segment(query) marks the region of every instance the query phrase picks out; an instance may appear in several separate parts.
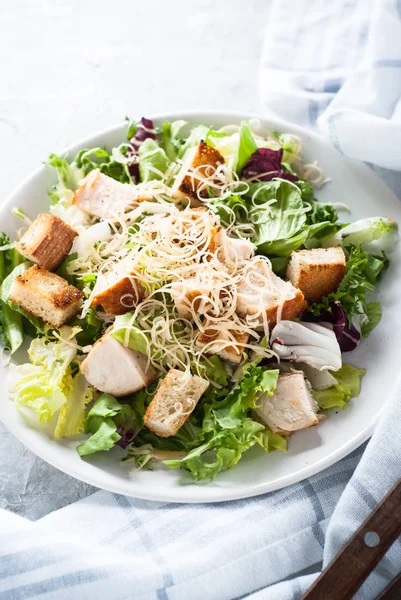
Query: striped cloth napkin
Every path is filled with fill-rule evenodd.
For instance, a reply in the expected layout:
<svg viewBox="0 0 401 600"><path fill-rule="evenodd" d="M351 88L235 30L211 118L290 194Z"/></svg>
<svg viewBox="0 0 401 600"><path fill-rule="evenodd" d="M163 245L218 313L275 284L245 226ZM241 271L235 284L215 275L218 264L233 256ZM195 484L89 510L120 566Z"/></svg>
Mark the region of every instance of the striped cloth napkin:
<svg viewBox="0 0 401 600"><path fill-rule="evenodd" d="M396 395L388 400L386 411L369 444L320 474L280 491L252 499L212 505L183 505L156 503L100 492L34 522L0 510L0 600L40 599L79 600L108 599L229 600L243 598L270 600L298 599L401 474L401 380ZM401 1L338 0L332 3L320 0L280 0L273 3L261 65L262 102L265 111L308 126L318 126L337 148L346 154L384 167L401 169L400 77L401 55ZM398 540L356 596L360 600L372 600L392 577L401 570L401 544ZM400 176L386 173L387 180L401 192Z"/></svg>

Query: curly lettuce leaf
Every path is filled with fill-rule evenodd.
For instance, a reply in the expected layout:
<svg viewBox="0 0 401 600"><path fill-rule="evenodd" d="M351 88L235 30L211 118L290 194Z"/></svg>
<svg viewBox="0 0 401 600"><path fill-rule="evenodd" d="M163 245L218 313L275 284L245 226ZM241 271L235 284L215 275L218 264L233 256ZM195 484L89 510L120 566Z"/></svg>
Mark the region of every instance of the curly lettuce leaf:
<svg viewBox="0 0 401 600"><path fill-rule="evenodd" d="M333 224L337 223L338 219L338 214L332 203L324 203L315 199L313 187L306 182L300 179L296 184L301 193L302 200L309 209L307 213L306 212L308 225L318 224L327 221Z"/></svg>
<svg viewBox="0 0 401 600"><path fill-rule="evenodd" d="M308 306L308 311L317 316L327 311L331 312L334 303L339 303L346 315L350 324L356 317L363 325L363 335L366 337L380 320L381 310L376 302L372 307L367 300L367 295L375 290L375 285L379 276L388 266L388 259L384 256L380 257L372 255L362 250L360 246L350 246L346 267L346 273L337 290L323 298L320 302Z"/></svg>
<svg viewBox="0 0 401 600"><path fill-rule="evenodd" d="M244 453L257 443L261 445L262 439L261 435L264 430L264 426L250 419L245 419L241 427L234 430L225 430L217 432L206 442L200 446L189 452L185 458L176 460L168 460L163 462L170 468L175 468L180 467L189 471L195 480L199 480L208 479L212 480L223 470L229 469L236 465Z"/></svg>
<svg viewBox="0 0 401 600"><path fill-rule="evenodd" d="M90 149L84 149L79 152L72 163L71 168L77 169L83 175L87 175L91 170L98 169L104 174L122 183L131 183L130 173L126 164L116 161L112 154L111 154L104 148L95 147Z"/></svg>
<svg viewBox="0 0 401 600"><path fill-rule="evenodd" d="M75 340L75 330L65 325L59 331L61 339L53 339L47 336L36 338L32 341L28 353L30 362L14 367L13 373L15 378L13 391L17 408L22 409L28 408L35 413L41 423L47 423L56 411L60 409L67 401L68 394L72 386L72 375L71 364L76 355Z"/></svg>
<svg viewBox="0 0 401 600"><path fill-rule="evenodd" d="M86 346L92 344L101 337L103 331L104 323L97 317L96 307L91 307L86 314L84 318L76 317L69 321L70 326L80 328L76 335L77 342L81 346Z"/></svg>
<svg viewBox="0 0 401 600"><path fill-rule="evenodd" d="M320 410L325 411L335 408L346 409L350 398L359 396L361 385L361 378L365 375L366 371L344 363L340 370L336 371L330 371L330 373L337 381L337 383L324 390L318 391L313 390L313 395L319 406Z"/></svg>
<svg viewBox="0 0 401 600"><path fill-rule="evenodd" d="M245 451L257 443L267 451L286 448L285 440L274 437L265 426L253 420L249 415L250 410L256 407L258 398L262 394L272 395L276 386L279 371L252 365L244 367L242 380L236 384L231 391L210 388L206 394L202 403L203 417L201 428L196 444L185 457L181 459L164 461L171 468L180 468L188 470L196 481L207 478L212 480L221 470L230 468L238 462Z"/></svg>
<svg viewBox="0 0 401 600"><path fill-rule="evenodd" d="M67 160L52 153L50 154L48 159L47 164L57 170L59 182L61 186L71 190L75 191L79 181L83 176L83 174L78 165L70 165Z"/></svg>
<svg viewBox="0 0 401 600"><path fill-rule="evenodd" d="M83 433L85 429L86 409L89 404L93 401L95 390L87 381L83 375L78 373L73 377L67 377L64 382L65 384L64 393L67 398L65 403L61 406L54 434L55 438L69 437Z"/></svg>

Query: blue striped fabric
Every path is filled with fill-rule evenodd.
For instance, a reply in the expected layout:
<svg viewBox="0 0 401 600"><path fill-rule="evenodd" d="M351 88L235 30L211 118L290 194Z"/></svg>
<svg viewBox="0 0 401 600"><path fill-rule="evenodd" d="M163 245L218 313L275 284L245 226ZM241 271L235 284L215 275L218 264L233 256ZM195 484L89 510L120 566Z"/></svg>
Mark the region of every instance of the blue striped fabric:
<svg viewBox="0 0 401 600"><path fill-rule="evenodd" d="M100 492L34 522L0 510L0 600L42 599L75 600L109 599L229 600L244 598L255 600L281 600L298 599L390 487L401 475L400 445L401 399L399 392L388 401L386 411L370 442L324 472L283 490L257 498L214 505L183 505L155 503ZM399 130L400 122L401 1L344 0L328 3L324 0L281 0L273 3L261 65L262 104L265 110L292 121L320 128L333 144L346 153L382 166L401 169ZM397 541L357 595L358 600L372 600L401 567L401 543ZM379 145L374 156L368 142L361 147L352 139L366 122L372 126ZM389 157L380 145L386 135L392 142L395 156ZM391 183L401 191L399 174Z"/></svg>
<svg viewBox="0 0 401 600"><path fill-rule="evenodd" d="M305 126L317 127L337 149L348 156L389 169L401 170L401 0L338 0L330 4L322 0L293 0L276 0L273 5L261 63L261 99L265 112Z"/></svg>

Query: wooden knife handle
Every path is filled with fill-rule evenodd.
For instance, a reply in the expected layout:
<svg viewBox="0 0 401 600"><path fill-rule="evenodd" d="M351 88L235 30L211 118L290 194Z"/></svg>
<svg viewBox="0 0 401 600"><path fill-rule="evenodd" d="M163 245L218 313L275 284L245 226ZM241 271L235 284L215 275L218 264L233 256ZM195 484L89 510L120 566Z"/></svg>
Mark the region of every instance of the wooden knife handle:
<svg viewBox="0 0 401 600"><path fill-rule="evenodd" d="M304 595L301 600L351 600L361 585L377 565L386 552L401 533L401 480L399 480L372 512Z"/></svg>

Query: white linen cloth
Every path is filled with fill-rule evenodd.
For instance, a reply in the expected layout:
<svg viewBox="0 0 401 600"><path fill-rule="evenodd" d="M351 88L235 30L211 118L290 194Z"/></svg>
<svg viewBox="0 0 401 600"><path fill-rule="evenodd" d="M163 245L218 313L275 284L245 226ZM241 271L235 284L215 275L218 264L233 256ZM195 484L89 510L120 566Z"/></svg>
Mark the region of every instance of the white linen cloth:
<svg viewBox="0 0 401 600"><path fill-rule="evenodd" d="M272 600L298 599L368 514L401 474L400 447L401 399L399 390L388 402L386 411L369 444L320 474L283 490L253 499L210 505L181 505L148 502L100 492L34 522L0 510L0 600L39 599L109 599L231 600L237 598ZM321 0L279 0L274 3L268 26L261 68L262 101L264 109L294 122L314 126L316 120L323 133L345 154L389 168L401 169L400 111L399 106L401 79L401 1L339 0L331 4ZM355 598L361 600L371 600L401 568L401 545L398 539ZM401 179L398 174L391 182L401 190Z"/></svg>

